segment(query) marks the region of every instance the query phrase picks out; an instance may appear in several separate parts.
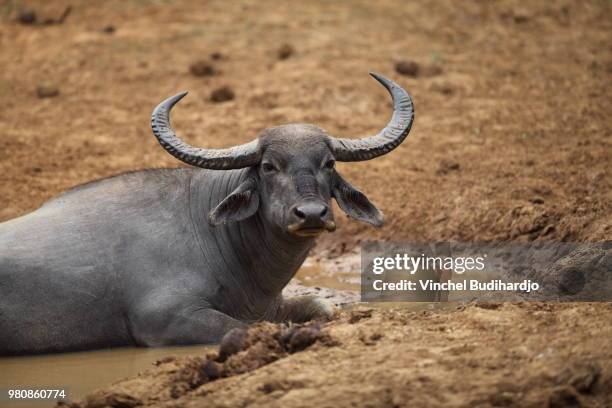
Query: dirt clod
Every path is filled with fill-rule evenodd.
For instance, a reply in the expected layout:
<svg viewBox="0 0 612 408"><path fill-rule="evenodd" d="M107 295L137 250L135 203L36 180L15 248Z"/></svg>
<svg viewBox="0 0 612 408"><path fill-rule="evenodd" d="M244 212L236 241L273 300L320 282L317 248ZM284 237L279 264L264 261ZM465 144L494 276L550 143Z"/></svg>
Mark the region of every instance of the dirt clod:
<svg viewBox="0 0 612 408"><path fill-rule="evenodd" d="M277 51L277 56L279 60L284 60L290 58L295 52L295 48L290 44L284 43L286 44L281 45Z"/></svg>
<svg viewBox="0 0 612 408"><path fill-rule="evenodd" d="M358 322L362 320L363 319L371 318L372 314L372 309L357 309L352 311L351 312L348 321L349 324L353 324Z"/></svg>
<svg viewBox="0 0 612 408"><path fill-rule="evenodd" d="M291 336L289 342L289 351L293 353L298 351L302 351L316 342L320 338L321 334L320 327L318 326L313 326L309 327L305 327L297 329Z"/></svg>
<svg viewBox="0 0 612 408"><path fill-rule="evenodd" d="M521 9L517 9L512 12L512 17L514 22L520 24L528 22L532 17L528 11L526 10Z"/></svg>
<svg viewBox="0 0 612 408"><path fill-rule="evenodd" d="M381 333L375 332L374 333L368 334L362 333L359 337L359 339L364 345L369 346L375 345L383 336Z"/></svg>
<svg viewBox="0 0 612 408"><path fill-rule="evenodd" d="M246 329L240 328L236 328L231 330L225 335L221 341L219 349L219 361L223 362L230 356L239 352L246 348L247 344L247 333Z"/></svg>
<svg viewBox="0 0 612 408"><path fill-rule="evenodd" d="M102 30L102 32L108 34L112 34L116 32L116 27L113 25L106 25Z"/></svg>
<svg viewBox="0 0 612 408"><path fill-rule="evenodd" d="M218 72L214 66L208 62L203 60L199 60L194 62L190 65L189 69L192 75L200 77L216 75Z"/></svg>
<svg viewBox="0 0 612 408"><path fill-rule="evenodd" d="M215 103L220 103L232 100L236 97L235 96L234 91L229 87L228 86L224 86L214 90L211 95L210 100Z"/></svg>
<svg viewBox="0 0 612 408"><path fill-rule="evenodd" d="M280 389L282 389L282 385L280 381L268 381L270 382L266 382L261 386L260 391L267 394L271 393Z"/></svg>
<svg viewBox="0 0 612 408"><path fill-rule="evenodd" d="M17 18L20 23L25 25L29 25L36 24L37 20L37 15L35 11L30 9L25 9L20 11Z"/></svg>
<svg viewBox="0 0 612 408"><path fill-rule="evenodd" d="M215 380L221 377L221 369L218 363L215 362L209 359L207 359L204 363L202 367L202 370L204 374L205 374L209 381Z"/></svg>
<svg viewBox="0 0 612 408"><path fill-rule="evenodd" d="M420 69L420 65L415 61L401 60L403 61L398 61L395 65L396 72L402 75L413 77L419 76Z"/></svg>
<svg viewBox="0 0 612 408"><path fill-rule="evenodd" d="M58 96L60 92L58 87L53 84L47 83L42 83L38 85L36 89L36 93L39 98L49 98Z"/></svg>

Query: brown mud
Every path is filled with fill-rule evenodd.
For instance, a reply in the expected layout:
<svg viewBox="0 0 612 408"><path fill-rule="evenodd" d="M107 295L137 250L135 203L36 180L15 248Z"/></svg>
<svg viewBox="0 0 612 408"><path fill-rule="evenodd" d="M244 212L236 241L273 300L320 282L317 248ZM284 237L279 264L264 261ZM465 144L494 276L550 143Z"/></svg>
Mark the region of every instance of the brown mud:
<svg viewBox="0 0 612 408"><path fill-rule="evenodd" d="M85 1L69 1L73 11L63 24L44 26L23 25L15 21L8 5L20 3L35 8L41 18L59 16L69 2L1 1L1 10L5 15L0 26L0 124L0 221L33 210L50 197L74 185L125 171L153 167L174 167L180 164L160 148L150 133L149 116L155 104L181 90L192 91L172 113L177 133L195 145L221 147L252 140L262 128L289 122L312 122L339 136L354 137L376 133L390 117L388 94L366 74L374 70L393 78L412 93L417 118L409 138L391 154L369 162L339 164L339 170L385 212L387 223L380 231L339 217L339 232L324 238L322 247L341 251L366 238L418 240L603 240L612 237L611 138L610 104L612 10L607 1L515 2L455 1L359 1L346 4L313 0L299 5L270 2L111 1L95 4ZM407 59L423 67L415 77L395 73L396 63ZM216 75L194 76L189 67L203 59L213 66ZM211 101L212 93L225 86L233 91L234 99L219 103ZM279 60L278 49L289 42L296 52ZM38 97L38 87L54 90L55 97ZM440 69L432 75L421 72L432 65Z"/></svg>
<svg viewBox="0 0 612 408"><path fill-rule="evenodd" d="M70 406L91 408L114 407L286 407L433 407L476 407L557 407L586 406L603 407L612 405L612 345L608 340L612 333L609 317L612 310L611 305L522 303L516 304L485 303L435 311L409 311L405 309L372 310L364 307L342 312L337 319L319 329L316 325L290 329L267 323L258 324L250 328L245 341L223 341L220 349L232 347L234 351L226 361L220 362L219 352L184 358L168 357L146 372L93 393L83 400Z"/></svg>
<svg viewBox="0 0 612 408"><path fill-rule="evenodd" d="M385 213L387 224L380 230L349 221L337 211L339 231L322 237L313 258L343 278L326 280L332 289L355 290L355 277L334 262L340 255L357 257L358 244L364 240L457 241L600 241L612 239L612 123L609 112L612 101L612 6L609 1L418 1L290 2L254 1L112 0L104 2L0 0L0 222L30 212L54 195L77 184L131 170L180 165L157 145L149 129L149 113L159 101L182 90L192 91L173 111L174 125L181 136L195 145L220 147L249 141L264 127L291 122L312 122L339 136L354 137L375 133L389 120L389 97L366 73L375 70L397 81L413 94L416 110L416 121L406 142L387 156L369 162L340 164L338 169ZM286 354L255 370L171 392L177 373L199 370L205 355L167 361L141 376L115 384L101 393L124 393L116 406L352 406L611 406L610 305L520 303L417 311L404 308L343 311L338 319L321 327L338 345L315 343L303 351ZM296 283L315 287L320 281L303 272ZM34 10L38 22L53 20L54 24L33 24L22 8ZM280 331L278 326L262 325L254 330ZM57 22L69 5L71 12L63 21Z"/></svg>

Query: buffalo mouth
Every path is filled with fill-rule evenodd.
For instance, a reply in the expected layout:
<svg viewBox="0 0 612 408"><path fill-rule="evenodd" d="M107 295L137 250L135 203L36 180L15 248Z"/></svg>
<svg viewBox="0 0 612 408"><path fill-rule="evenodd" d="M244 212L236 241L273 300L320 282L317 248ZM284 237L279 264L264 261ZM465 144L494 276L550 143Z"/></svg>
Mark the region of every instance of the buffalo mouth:
<svg viewBox="0 0 612 408"><path fill-rule="evenodd" d="M332 221L325 221L325 222L315 226L299 224L292 224L288 226L288 231L292 234L299 236L306 237L312 237L317 236L321 234L326 231L332 232L335 231L336 227L335 223Z"/></svg>

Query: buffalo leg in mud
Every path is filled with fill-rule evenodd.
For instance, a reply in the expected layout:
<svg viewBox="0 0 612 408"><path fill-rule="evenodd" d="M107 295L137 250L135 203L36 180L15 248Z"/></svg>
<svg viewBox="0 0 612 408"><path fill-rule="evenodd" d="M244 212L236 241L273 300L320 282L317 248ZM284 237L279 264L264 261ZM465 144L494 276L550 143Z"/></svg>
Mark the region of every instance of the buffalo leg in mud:
<svg viewBox="0 0 612 408"><path fill-rule="evenodd" d="M155 347L155 346L201 344L212 344L219 343L223 336L232 329L246 327L246 324L223 313L209 308L193 310L187 309L166 318L163 311L158 314L152 314L141 319L137 319L132 325L132 335L136 343L141 346Z"/></svg>

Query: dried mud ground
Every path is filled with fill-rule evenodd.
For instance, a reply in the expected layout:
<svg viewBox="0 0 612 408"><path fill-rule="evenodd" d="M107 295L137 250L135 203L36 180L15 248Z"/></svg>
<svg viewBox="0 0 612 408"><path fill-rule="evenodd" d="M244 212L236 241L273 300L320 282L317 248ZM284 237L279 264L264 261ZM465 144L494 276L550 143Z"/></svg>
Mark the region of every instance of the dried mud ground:
<svg viewBox="0 0 612 408"><path fill-rule="evenodd" d="M388 155L370 162L339 164L340 171L384 211L388 223L379 231L339 217L339 231L322 238L315 256L334 259L367 239L430 240L599 241L612 239L612 122L610 118L612 65L612 5L606 0L548 2L482 1L377 1L280 3L268 1L35 1L0 0L0 222L31 211L55 194L77 184L131 170L179 165L156 144L149 129L149 113L158 102L182 89L192 91L172 113L178 134L195 145L218 147L246 142L267 126L291 122L312 122L341 137L358 137L379 131L391 112L387 94L366 73L374 70L394 79L410 91L415 101L416 120L407 142ZM370 318L352 319L350 310L321 329L335 341L319 342L294 355L281 347L268 366L201 385L201 357L161 364L147 375L112 386L108 392L127 392L116 400L90 400L91 404L182 406L518 406L611 405L610 304L540 304L534 303L417 312L405 308L372 310ZM61 25L26 25L15 21L19 8L35 8L39 21L58 17L69 3L73 11ZM221 102L213 92L229 86L235 98ZM199 378L181 386L177 373ZM400 75L394 68L399 61L409 61ZM268 334L280 328L264 326L259 331Z"/></svg>
<svg viewBox="0 0 612 408"><path fill-rule="evenodd" d="M285 347L287 335L270 323L250 328L246 349L230 356L224 363L216 363L216 354L178 359L169 358L158 362L157 368L89 395L79 406L91 408L108 406L197 407L483 407L561 407L584 406L609 407L612 403L612 344L608 341L612 332L609 317L612 309L611 305L526 303L520 304L493 304L489 303L434 311L408 311L404 309L373 310L360 308L343 312L338 319L324 326L319 334L316 329L303 328L295 331Z"/></svg>

